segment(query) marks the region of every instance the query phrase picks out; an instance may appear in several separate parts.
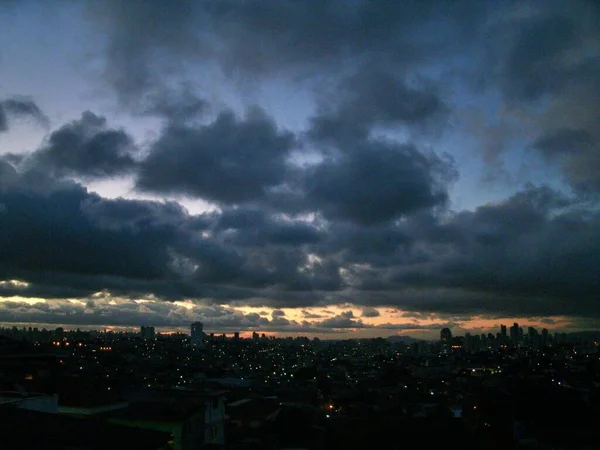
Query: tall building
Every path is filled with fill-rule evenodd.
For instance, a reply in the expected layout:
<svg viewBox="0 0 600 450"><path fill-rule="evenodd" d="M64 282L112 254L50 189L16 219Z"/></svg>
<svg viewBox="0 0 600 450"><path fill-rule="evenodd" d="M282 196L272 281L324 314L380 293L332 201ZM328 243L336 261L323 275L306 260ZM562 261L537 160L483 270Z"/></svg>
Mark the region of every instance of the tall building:
<svg viewBox="0 0 600 450"><path fill-rule="evenodd" d="M151 326L141 326L140 330L140 334L142 339L147 339L151 340L155 338L155 327Z"/></svg>
<svg viewBox="0 0 600 450"><path fill-rule="evenodd" d="M503 339L505 339L507 336L507 329L506 325L502 324L501 325L500 327L501 329L500 333Z"/></svg>
<svg viewBox="0 0 600 450"><path fill-rule="evenodd" d="M194 322L191 326L191 342L192 346L197 347L204 347L204 337L203 324L200 322Z"/></svg>
<svg viewBox="0 0 600 450"><path fill-rule="evenodd" d="M511 325L510 332L510 338L513 345L517 345L520 341L520 331L519 333L520 328L518 324L519 323L514 323L512 327Z"/></svg>
<svg viewBox="0 0 600 450"><path fill-rule="evenodd" d="M547 346L549 343L549 338L548 340L549 334L548 329L544 328L542 330L542 340L541 342L542 346Z"/></svg>
<svg viewBox="0 0 600 450"><path fill-rule="evenodd" d="M452 343L452 333L450 329L448 328L443 328L440 333L440 336L442 348L441 349L443 353L449 353Z"/></svg>

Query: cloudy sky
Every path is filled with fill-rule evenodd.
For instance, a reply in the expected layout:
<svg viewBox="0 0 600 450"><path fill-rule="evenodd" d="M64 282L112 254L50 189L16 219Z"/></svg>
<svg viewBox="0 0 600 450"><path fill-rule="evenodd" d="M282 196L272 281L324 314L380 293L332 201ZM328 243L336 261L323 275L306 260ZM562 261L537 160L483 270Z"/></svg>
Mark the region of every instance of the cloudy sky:
<svg viewBox="0 0 600 450"><path fill-rule="evenodd" d="M164 1L0 1L0 323L93 328L153 325L165 330L187 329L191 321L202 320L208 332L259 332L339 338L407 334L418 337L438 336L442 325L460 332L483 332L514 321L565 331L600 327L600 8L595 1L286 1L282 0Z"/></svg>

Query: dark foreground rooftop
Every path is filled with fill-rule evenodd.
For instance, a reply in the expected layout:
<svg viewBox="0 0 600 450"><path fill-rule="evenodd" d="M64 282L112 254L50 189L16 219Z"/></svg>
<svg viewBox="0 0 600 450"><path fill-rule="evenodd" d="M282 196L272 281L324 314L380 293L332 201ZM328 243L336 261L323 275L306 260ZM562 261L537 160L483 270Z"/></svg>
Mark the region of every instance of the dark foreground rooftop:
<svg viewBox="0 0 600 450"><path fill-rule="evenodd" d="M14 408L0 409L0 434L2 443L1 447L32 450L64 450L68 449L91 450L117 449L140 450L157 450L166 448L166 444L171 438L170 434L157 431L134 428L106 423L98 419L79 418L38 412Z"/></svg>

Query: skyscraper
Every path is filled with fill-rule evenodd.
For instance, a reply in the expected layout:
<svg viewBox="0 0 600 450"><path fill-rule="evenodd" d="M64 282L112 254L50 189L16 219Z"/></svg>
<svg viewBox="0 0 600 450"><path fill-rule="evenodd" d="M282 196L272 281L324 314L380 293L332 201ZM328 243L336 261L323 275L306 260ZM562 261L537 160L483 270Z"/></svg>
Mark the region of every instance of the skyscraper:
<svg viewBox="0 0 600 450"><path fill-rule="evenodd" d="M502 324L501 325L500 327L501 329L500 333L503 339L505 339L507 336L507 329L506 325Z"/></svg>
<svg viewBox="0 0 600 450"><path fill-rule="evenodd" d="M204 339L203 324L200 322L194 322L191 326L191 342L192 346L197 347L204 347Z"/></svg>
<svg viewBox="0 0 600 450"><path fill-rule="evenodd" d="M513 345L517 345L520 341L519 331L520 327L516 321L510 329L510 338L513 344Z"/></svg>

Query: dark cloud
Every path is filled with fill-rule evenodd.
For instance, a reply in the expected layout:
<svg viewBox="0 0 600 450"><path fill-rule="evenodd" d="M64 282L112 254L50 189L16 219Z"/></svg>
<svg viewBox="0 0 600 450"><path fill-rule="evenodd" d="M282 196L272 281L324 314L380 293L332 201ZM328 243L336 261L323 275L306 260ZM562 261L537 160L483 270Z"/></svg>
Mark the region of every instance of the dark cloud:
<svg viewBox="0 0 600 450"><path fill-rule="evenodd" d="M345 262L349 264L368 264L374 267L385 266L395 261L399 262L402 255L406 255L414 239L405 229L393 224L387 224L365 227L351 223L335 223L330 224L330 232L328 236L319 247L319 251L324 254L341 254Z"/></svg>
<svg viewBox="0 0 600 450"><path fill-rule="evenodd" d="M389 63L400 64L433 62L452 45L464 42L486 8L481 2L441 5L437 2L415 2L408 4L379 3L370 1L313 3L288 1L206 2L183 1L168 6L135 0L126 4L115 1L89 7L88 18L107 39L105 53L106 63L103 73L105 80L115 88L124 103L136 102L157 87L168 85L166 80L181 77L187 63L200 61L218 66L234 79L241 74L246 80L254 75L292 71L296 75L312 75L315 69L337 72L347 62L384 60ZM424 30L436 31L436 38L425 39L421 37Z"/></svg>
<svg viewBox="0 0 600 450"><path fill-rule="evenodd" d="M50 134L45 144L37 151L33 155L31 163L43 171L59 176L77 176L87 178L94 178L111 177L130 172L134 168L135 164L132 154L135 150L135 146L131 137L122 129L117 130L108 128L105 118L87 111L82 114L80 119L65 125Z"/></svg>
<svg viewBox="0 0 600 450"><path fill-rule="evenodd" d="M377 309L373 308L363 308L361 316L364 317L372 318L373 317L378 317L380 316L380 312Z"/></svg>
<svg viewBox="0 0 600 450"><path fill-rule="evenodd" d="M338 315L323 320L315 323L318 327L329 328L364 328L368 326L363 323L360 319L355 319L352 311L347 311L341 313Z"/></svg>
<svg viewBox="0 0 600 450"><path fill-rule="evenodd" d="M72 319L96 323L106 319L122 325L138 320L171 326L197 318L222 329L336 332L356 328L418 329L430 327L411 323L370 326L348 311L341 314L303 310L304 319L319 319L314 325L285 318L279 308L353 304L364 308L361 317L377 317L379 306L407 311L416 319L435 319L435 326L476 313L486 317L534 315L598 316L600 225L598 213L600 121L597 8L573 1L572 11L559 2L482 6L482 2L331 2L257 1L164 3L136 1L87 6L89 17L103 32L107 48L103 76L130 113L163 118L157 137L142 155L124 129L109 127L105 119L89 112L51 133L38 151L22 159L4 155L0 161L0 280L26 280L0 284L0 295L87 299ZM529 186L503 201L486 204L471 211L453 211L448 189L458 177L455 161L437 150L456 151L456 160L468 160L469 148L456 150L458 134L463 132L495 142L488 166L504 160L518 166L522 151L560 169L575 196L567 196L548 188ZM224 71L234 83L249 80L259 98L272 80L306 88L316 107L305 130L290 133L258 107L239 117L229 108L215 109L213 80ZM67 178L94 180L130 174L139 193L200 199L215 205L214 211L193 216L177 203L101 198ZM156 301L122 306L121 315L93 293L116 296L170 300L192 299L210 305L188 314L173 303ZM36 104L16 99L0 102L0 131L15 118L44 119ZM235 314L217 305L278 307L270 314ZM456 112L458 103L469 109L472 103L482 105L471 116L485 116L470 128ZM1 316L14 321L25 309L11 304ZM53 313L40 305L37 320L51 320ZM65 301L55 310L58 317L69 308Z"/></svg>
<svg viewBox="0 0 600 450"><path fill-rule="evenodd" d="M600 191L600 173L595 169L600 163L600 133L596 124L600 122L600 90L600 64L595 69L595 76L586 82L578 83L562 95L555 98L538 130L538 136L532 145L542 156L544 161L557 167L561 170L565 180L574 188L581 193L598 195ZM600 36L597 42L600 48Z"/></svg>
<svg viewBox="0 0 600 450"><path fill-rule="evenodd" d="M304 310L302 310L302 314L303 318L308 319L321 319L325 316L318 314L312 313L308 311Z"/></svg>
<svg viewBox="0 0 600 450"><path fill-rule="evenodd" d="M97 196L74 184L71 188L40 194L25 190L12 190L2 193L1 201L5 206L5 212L0 218L2 225L0 234L3 250L1 257L4 276L10 277L11 269L70 272L86 275L113 275L146 279L159 278L164 275L168 258L166 247L176 230L152 228L133 230L123 228L117 232L106 228L97 227L85 214L82 207L93 208L93 202L103 201Z"/></svg>
<svg viewBox="0 0 600 450"><path fill-rule="evenodd" d="M18 181L18 174L16 170L13 165L6 161L0 158L0 189L9 187Z"/></svg>
<svg viewBox="0 0 600 450"><path fill-rule="evenodd" d="M252 208L225 209L216 222L216 229L226 234L228 242L239 245L248 246L284 245L295 246L306 244L316 244L322 238L322 234L317 230L315 226L301 220L288 220L268 214L264 210Z"/></svg>
<svg viewBox="0 0 600 450"><path fill-rule="evenodd" d="M391 69L385 70L362 67L354 74L341 82L338 90L330 94L331 99L322 105L320 113L313 118L309 133L312 139L347 144L357 139L366 139L374 125L387 126L410 125L422 125L434 119L439 121L445 118L448 108L436 93L433 86L429 85L417 88L408 86L406 82Z"/></svg>
<svg viewBox="0 0 600 450"><path fill-rule="evenodd" d="M508 55L505 70L506 90L508 95L525 100L536 100L544 94L561 89L568 80L568 74L563 62L569 49L580 44L575 27L570 19L561 14L545 17L538 16L526 21L522 27Z"/></svg>
<svg viewBox="0 0 600 450"><path fill-rule="evenodd" d="M149 93L134 112L141 115L152 116L167 119L170 123L183 125L197 121L201 118L211 109L208 101L197 96L193 89L184 86L174 90L163 89L156 92Z"/></svg>
<svg viewBox="0 0 600 450"><path fill-rule="evenodd" d="M555 131L547 135L541 136L533 143L533 147L539 150L549 157L553 157L575 153L586 150L584 149L593 143L593 138L585 129L577 129L563 128Z"/></svg>
<svg viewBox="0 0 600 450"><path fill-rule="evenodd" d="M489 91L501 94L501 105L497 110L498 116L482 134L489 136L490 131L498 130L500 134L492 139L496 149L493 158L488 158L495 166L508 155L515 158L513 142L521 138L529 140L536 135L532 146L540 152L543 163L558 167L567 183L580 192L597 195L600 190L600 181L595 170L589 169L600 164L600 139L596 125L600 119L598 108L600 97L597 93L599 88L600 70L597 55L600 48L600 30L597 25L600 18L600 10L595 2L577 1L570 4L568 9L563 2L526 2L502 19L492 20L487 28L485 44L480 47L485 65L481 72ZM492 167L493 172L498 173L498 167Z"/></svg>
<svg viewBox="0 0 600 450"><path fill-rule="evenodd" d="M186 0L169 5L158 2L134 1L125 3L112 0L103 5L89 4L88 18L99 27L99 31L108 38L105 53L106 63L103 73L106 82L115 88L121 103L135 109L146 100L148 93L154 95L156 89L167 86L166 75L171 74L182 64L179 58L196 54L200 43L196 34L198 28L195 19L199 18L194 12L194 3Z"/></svg>
<svg viewBox="0 0 600 450"><path fill-rule="evenodd" d="M217 244L202 245L195 243L194 227L185 228L190 216L177 204L103 199L95 194L89 194L81 185L41 180L40 174L13 174L16 178L9 188L0 191L0 202L4 207L0 220L0 239L3 249L0 259L0 279L24 279L32 284L21 294L45 297L79 297L105 289L128 296L144 295L152 293L166 298L197 297L220 297L226 290L234 298L239 296L233 288L195 284L188 279L186 269L201 264L225 268L231 253L224 250L220 253ZM198 276L210 277L206 270L198 270Z"/></svg>
<svg viewBox="0 0 600 450"><path fill-rule="evenodd" d="M309 224L265 216L252 226L237 229L235 240L231 236L232 214L207 213L203 216L191 216L177 203L118 199L110 200L89 193L80 185L69 182L58 183L37 173L18 173L7 163L2 164L3 181L9 180L0 192L0 240L3 250L0 260L0 279L20 279L31 283L27 288L3 286L3 295L18 294L45 297L79 297L108 288L111 293L135 297L152 294L165 299L206 298L218 301L234 301L241 298L264 297L264 304L276 302L272 297L295 291L319 291L340 289L342 283L337 264L326 260L311 261L305 247L315 240ZM309 230L302 233L288 232L287 227ZM252 243L252 236L263 236L258 240Z"/></svg>
<svg viewBox="0 0 600 450"><path fill-rule="evenodd" d="M431 302L425 299L419 306L422 310L456 312L493 312L517 315L540 314L547 315L597 315L597 291L600 284L593 268L599 264L600 233L596 232L600 217L567 198L547 188L530 188L497 205L481 206L473 212L462 212L449 221L430 230L426 239L441 242L434 234L442 235L448 233L462 236L439 247L431 246L430 260L412 268L406 267L398 269L394 279L401 286L451 289L445 294L456 298Z"/></svg>
<svg viewBox="0 0 600 450"><path fill-rule="evenodd" d="M130 230L136 232L141 232L148 229L185 230L189 223L190 217L185 209L179 204L174 202L136 201L126 200L121 198L112 200L97 198L91 196L80 203L80 210L92 224L100 229L116 231Z"/></svg>
<svg viewBox="0 0 600 450"><path fill-rule="evenodd" d="M374 224L394 219L424 209L444 204L448 198L444 182L453 176L452 163L433 154L428 155L421 153L412 145L400 145L393 142L370 140L353 148L345 154L336 158L329 158L311 169L305 182L308 200L328 218L354 221L361 224Z"/></svg>
<svg viewBox="0 0 600 450"><path fill-rule="evenodd" d="M30 99L26 98L8 98L10 99L0 100L0 132L4 132L8 130L10 120L15 119L31 119L44 126L48 126L48 119L37 105L37 104Z"/></svg>
<svg viewBox="0 0 600 450"><path fill-rule="evenodd" d="M210 201L229 204L255 200L265 196L268 190L283 183L287 168L286 159L294 144L293 134L278 130L274 122L257 108L248 112L245 118L239 119L230 112L224 112L211 124L197 128L174 126L168 127L157 141L153 144L149 156L141 163L137 185L139 190L162 193L177 193L200 197Z"/></svg>

